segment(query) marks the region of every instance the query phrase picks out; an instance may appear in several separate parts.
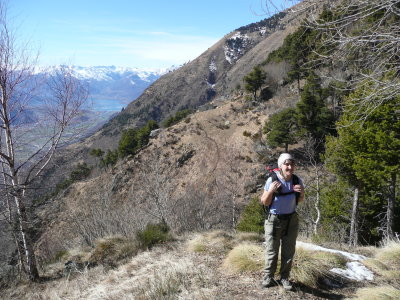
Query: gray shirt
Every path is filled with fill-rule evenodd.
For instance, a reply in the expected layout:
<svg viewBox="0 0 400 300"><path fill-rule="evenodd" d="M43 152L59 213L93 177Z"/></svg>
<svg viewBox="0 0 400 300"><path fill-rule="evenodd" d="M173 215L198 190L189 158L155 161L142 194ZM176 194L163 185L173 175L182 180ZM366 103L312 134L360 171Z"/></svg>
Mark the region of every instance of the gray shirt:
<svg viewBox="0 0 400 300"><path fill-rule="evenodd" d="M296 208L296 194L294 193L284 195L275 195L272 201L270 208L270 214L290 214L295 212ZM277 177L281 184L281 193L285 193L293 191L293 178L287 182L279 176ZM272 176L267 181L264 188L266 190L268 190L272 181ZM299 177L299 185L303 185L302 181Z"/></svg>

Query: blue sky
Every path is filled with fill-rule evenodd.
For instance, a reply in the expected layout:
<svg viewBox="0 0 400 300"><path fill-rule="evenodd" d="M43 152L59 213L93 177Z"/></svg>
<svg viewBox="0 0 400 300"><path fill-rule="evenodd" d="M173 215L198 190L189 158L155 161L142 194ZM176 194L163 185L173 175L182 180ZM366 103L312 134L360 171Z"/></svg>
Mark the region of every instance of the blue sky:
<svg viewBox="0 0 400 300"><path fill-rule="evenodd" d="M17 25L19 37L30 40L34 47L39 48L40 56L39 65L54 65L65 63L83 66L107 66L112 65L126 67L153 68L176 66L194 59L228 33L241 26L267 18L266 12L263 8L264 0L71 0L13 0L8 2L8 18L12 17L13 23ZM276 0L276 4L280 9L286 0Z"/></svg>

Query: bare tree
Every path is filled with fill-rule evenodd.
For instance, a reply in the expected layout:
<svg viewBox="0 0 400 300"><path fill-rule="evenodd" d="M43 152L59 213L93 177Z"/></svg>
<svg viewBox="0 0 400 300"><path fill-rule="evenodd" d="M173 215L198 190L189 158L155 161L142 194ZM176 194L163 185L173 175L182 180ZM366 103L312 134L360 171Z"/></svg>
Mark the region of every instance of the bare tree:
<svg viewBox="0 0 400 300"><path fill-rule="evenodd" d="M216 172L217 178L223 197L223 201L229 204L231 212L231 225L232 229L235 229L239 219L239 210L238 203L247 183L245 180L245 174L246 166L245 159L242 154L239 146L221 146L221 154L219 166Z"/></svg>
<svg viewBox="0 0 400 300"><path fill-rule="evenodd" d="M315 51L321 60L340 67L344 67L352 74L345 78L331 77L336 80L345 82L348 88L352 90L356 87L363 87L370 91L369 95L361 97L352 104L357 110L360 119L367 117L376 107L398 95L400 91L399 69L400 31L400 1L396 0L348 0L335 7L327 7L328 12L333 12L335 17L318 19L310 19L307 25L321 32L324 36L323 51Z"/></svg>
<svg viewBox="0 0 400 300"><path fill-rule="evenodd" d="M325 64L342 70L346 69L347 73L344 77L343 72L329 75L330 79L344 83L346 89L352 90L357 86L366 88L372 92L366 97L360 97L357 102L352 104L357 108L359 119L361 120L368 116L376 107L398 95L400 89L399 70L400 20L400 8L398 0L287 0L283 1L265 0L265 14L269 15L283 11L291 13L310 12L315 8L324 6L327 13L324 18L319 18L313 14L308 15L305 25L320 32L323 37L322 47L314 51L316 59L308 63L310 68Z"/></svg>
<svg viewBox="0 0 400 300"><path fill-rule="evenodd" d="M67 67L60 68L55 76L49 84L45 102L41 105L30 106L35 87L32 83L36 59L31 59L28 53L29 49L27 44L18 44L15 38L15 34L8 26L5 8L1 5L0 10L0 161L2 166L1 170L3 181L0 188L10 197L14 203L13 207L15 211L11 213L13 226L18 245L22 248L21 258L22 266L31 281L39 280L39 275L34 252L34 244L27 209L29 201L28 191L32 184L44 171L62 142L62 138L71 122L78 113L80 108L87 98L87 91L80 82L75 79ZM32 127L22 126L20 121L23 115L34 111L45 117L46 135L42 137L43 141L38 143L34 151L26 155L19 150L23 146L29 137L28 133Z"/></svg>
<svg viewBox="0 0 400 300"><path fill-rule="evenodd" d="M323 173L324 166L318 159L318 150L323 142L322 140L317 140L309 135L305 140L303 152L304 157L307 159L309 164L311 168L311 174L307 188L313 191L313 196L307 196L307 202L312 202L315 214L308 214L309 219L310 218L313 225L313 233L317 235L319 225L321 220L321 211L320 207L321 197L321 182L324 174Z"/></svg>
<svg viewBox="0 0 400 300"><path fill-rule="evenodd" d="M139 207L148 215L153 219L165 224L172 228L173 219L172 219L174 207L175 207L173 194L175 193L176 187L174 183L175 169L171 162L167 159L162 157L160 149L155 148L151 153L141 159L137 166L138 170L139 178L135 187L138 200L142 203Z"/></svg>

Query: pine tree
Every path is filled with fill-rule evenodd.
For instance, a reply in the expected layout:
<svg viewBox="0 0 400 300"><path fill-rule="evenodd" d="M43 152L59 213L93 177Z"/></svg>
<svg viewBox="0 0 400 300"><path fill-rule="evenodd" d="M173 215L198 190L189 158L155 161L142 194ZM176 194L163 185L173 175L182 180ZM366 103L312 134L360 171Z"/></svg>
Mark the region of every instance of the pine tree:
<svg viewBox="0 0 400 300"><path fill-rule="evenodd" d="M256 102L257 98L257 93L262 87L265 83L266 79L266 73L262 70L260 66L256 66L250 73L243 78L245 82L245 89L253 94L253 98Z"/></svg>
<svg viewBox="0 0 400 300"><path fill-rule="evenodd" d="M400 135L400 119L398 113L398 107L400 103L400 95L378 106L367 118L359 120L355 99L367 96L372 92L364 88L359 88L346 99L346 109L337 125L338 131L338 137L329 137L326 146L326 156L327 166L339 176L345 180L359 191L365 209L364 213L366 218L373 218L382 213L383 201L387 203L384 231L384 237L393 237L393 230L395 214L397 175L400 169L399 163ZM370 220L370 223L375 223L375 227L379 227L375 220Z"/></svg>
<svg viewBox="0 0 400 300"><path fill-rule="evenodd" d="M264 133L267 134L267 141L269 145L273 148L280 147L284 147L286 152L288 152L289 145L296 143L297 139L297 134L296 111L294 108L286 108L280 112L273 114L265 124L264 129Z"/></svg>
<svg viewBox="0 0 400 300"><path fill-rule="evenodd" d="M332 111L326 106L325 101L327 94L327 90L322 89L320 79L314 74L312 73L308 76L307 81L301 94L301 100L297 103L296 108L297 114L296 112L298 126L301 128L304 134L310 134L312 138L318 141L323 140L328 133L334 133L334 116Z"/></svg>

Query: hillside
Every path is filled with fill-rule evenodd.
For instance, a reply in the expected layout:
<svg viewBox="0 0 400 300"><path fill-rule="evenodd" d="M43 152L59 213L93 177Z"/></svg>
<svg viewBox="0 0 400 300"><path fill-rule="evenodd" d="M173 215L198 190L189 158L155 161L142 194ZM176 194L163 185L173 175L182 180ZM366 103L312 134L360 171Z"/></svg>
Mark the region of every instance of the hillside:
<svg viewBox="0 0 400 300"><path fill-rule="evenodd" d="M236 90L238 86L243 86L243 77L249 73L254 67L264 61L270 52L280 47L285 37L296 29L307 14L313 14L321 9L320 5L316 5L306 11L299 10L283 12L260 22L239 28L226 35L219 41L194 60L175 70L164 75L147 89L137 100L130 103L122 113L107 124L103 131L103 135L114 135L119 133L124 127L142 124L151 118L158 122L182 109L195 109L213 100L228 97ZM281 79L285 72L274 66L267 70L270 85L275 86Z"/></svg>
<svg viewBox="0 0 400 300"><path fill-rule="evenodd" d="M189 108L195 111L199 109L207 109L207 104L213 101L217 103L230 100L236 97L238 92L243 94L243 76L247 74L257 65L263 62L271 51L277 48L282 44L284 37L296 29L307 14L316 13L321 8L317 5L313 6L316 10L301 10L289 11L257 23L242 27L228 34L195 60L162 76L148 88L144 92L139 98L129 104L126 108L90 137L61 151L59 157L55 162L53 166L64 166L50 168L39 185L43 187L47 186L51 187L66 178L76 164L84 161L93 166L96 161L87 153L94 148L100 148L105 151L116 149L121 133L124 129L143 125L147 120L152 119L160 122L180 110ZM268 77L268 85L280 100L279 90L287 68L284 63L265 66ZM296 98L283 99L293 104ZM278 104L280 108L286 104ZM304 4L300 3L300 9ZM240 90L236 89L240 84ZM244 94L241 99L245 99Z"/></svg>
<svg viewBox="0 0 400 300"><path fill-rule="evenodd" d="M212 101L218 102L234 98L237 91L243 91L243 77L251 71L255 66L264 62L270 52L276 49L283 43L283 39L297 28L305 17L320 12L322 2L306 1L292 11L284 12L260 22L244 26L228 34L197 58L181 67L162 76L142 93L139 98L132 102L119 114L112 119L97 132L90 137L62 151L54 165L63 165L63 168L51 168L45 177L49 179L39 183L43 185L54 185L67 176L77 161L85 161L92 165L94 160L87 153L94 148L100 148L105 151L116 149L121 133L124 129L142 125L150 119L160 122L182 109L207 109L207 104ZM268 76L267 83L272 92L277 93L289 66L284 63L266 65L265 69ZM292 104L293 99L288 99ZM307 10L302 9L307 6Z"/></svg>
<svg viewBox="0 0 400 300"><path fill-rule="evenodd" d="M54 253L61 249L66 237L70 240L76 239L76 227L64 225L73 224L78 219L87 222L93 221L97 214L103 214L102 210L117 206L132 211L123 218L133 219L131 226L140 228L151 218L151 214L145 213L149 210L157 210L152 202L159 200L163 201L160 205L170 219L171 225L181 229L199 229L217 226L231 227L232 207L237 215L252 194L256 193L263 180L264 167L258 161L272 154L260 137L259 130L269 114L282 104L292 105L283 99L289 97L281 96L266 103L252 107L242 96L224 101L212 103L216 108L194 113L178 124L166 129L161 129L156 137L152 138L150 144L135 157L128 157L89 180L75 184L52 202L52 207L46 206L41 219L48 220L45 225L46 230L39 244L51 244L51 248L44 251ZM182 222L193 209L205 210L197 225L195 219L192 224L187 224L188 228L182 228ZM148 199L143 193L158 185L162 185L161 195ZM172 205L169 201L189 201L188 206ZM220 203L217 199L228 199L232 197L236 203ZM190 199L197 198L196 202L190 207ZM178 212L179 207L184 210Z"/></svg>

